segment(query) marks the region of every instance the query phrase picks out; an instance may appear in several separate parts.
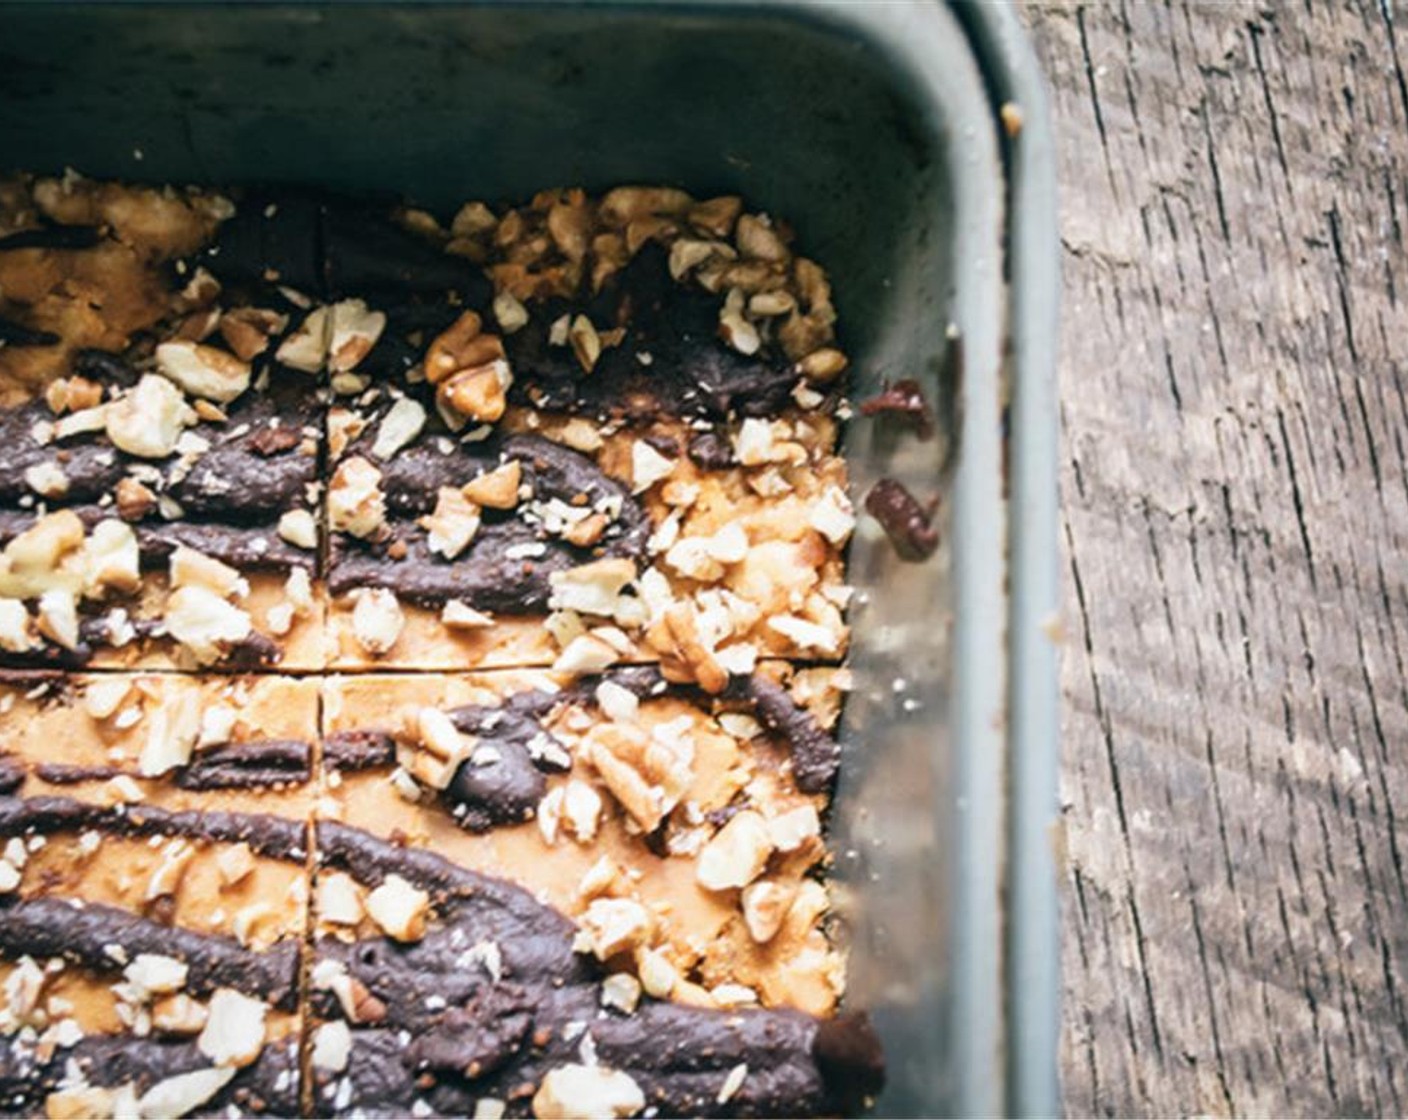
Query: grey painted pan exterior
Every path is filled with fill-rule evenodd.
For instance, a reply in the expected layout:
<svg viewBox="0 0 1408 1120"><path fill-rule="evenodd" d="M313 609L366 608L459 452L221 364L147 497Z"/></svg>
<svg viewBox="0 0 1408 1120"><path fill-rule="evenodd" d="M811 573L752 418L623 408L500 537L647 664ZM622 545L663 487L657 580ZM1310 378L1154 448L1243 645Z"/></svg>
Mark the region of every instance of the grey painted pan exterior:
<svg viewBox="0 0 1408 1120"><path fill-rule="evenodd" d="M1057 975L1055 878L1050 830L1056 813L1056 654L1046 633L1056 607L1054 350L1057 276L1051 144L1039 75L1010 9L930 2L547 2L524 3L0 4L0 167L212 183L279 180L398 192L444 212L466 199L507 200L547 186L666 180L701 194L735 191L796 225L802 250L829 268L861 399L887 377L918 376L941 403L941 438L924 444L857 420L846 435L858 495L883 473L902 477L918 494L942 494L943 548L925 565L902 565L866 521L852 547L855 688L846 715L847 763L833 819L841 932L851 945L851 1004L872 1009L884 1034L893 1074L876 1111L888 1115L1054 1114L1059 1108L1055 1071ZM1020 105L1025 127L1013 138L999 130L995 106L1008 99ZM1004 405L1010 400L1009 501L1003 502ZM962 362L955 362L950 325L962 340Z"/></svg>

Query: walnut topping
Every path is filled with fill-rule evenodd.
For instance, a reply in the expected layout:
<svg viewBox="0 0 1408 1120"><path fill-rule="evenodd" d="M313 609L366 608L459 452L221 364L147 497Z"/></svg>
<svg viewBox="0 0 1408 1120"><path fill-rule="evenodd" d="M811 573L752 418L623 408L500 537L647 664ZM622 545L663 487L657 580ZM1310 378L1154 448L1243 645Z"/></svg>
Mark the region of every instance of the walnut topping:
<svg viewBox="0 0 1408 1120"><path fill-rule="evenodd" d="M589 952L604 962L617 954L648 944L654 928L654 921L649 911L640 903L632 899L600 898L592 901L578 921L579 931L573 947L580 951Z"/></svg>
<svg viewBox="0 0 1408 1120"><path fill-rule="evenodd" d="M438 490L436 507L432 513L419 519L419 523L428 533L427 543L431 552L441 554L446 560L454 560L467 548L480 527L480 507L466 498L462 491L453 487L442 487Z"/></svg>
<svg viewBox="0 0 1408 1120"><path fill-rule="evenodd" d="M347 1069L352 1049L352 1036L348 1024L340 1019L319 1025L314 1035L310 1061L315 1069L328 1073L340 1073Z"/></svg>
<svg viewBox="0 0 1408 1120"><path fill-rule="evenodd" d="M594 725L583 739L583 754L596 770L611 793L645 832L652 832L681 798L693 779L693 744L686 734L648 734L637 728L611 723Z"/></svg>
<svg viewBox="0 0 1408 1120"><path fill-rule="evenodd" d="M79 642L79 622L73 593L65 589L56 588L46 591L40 596L37 613L37 627L40 633L65 649L75 650Z"/></svg>
<svg viewBox="0 0 1408 1120"><path fill-rule="evenodd" d="M332 319L329 307L318 307L309 313L297 329L284 340L276 353L277 360L285 366L306 373L315 374L321 371L327 359L331 337Z"/></svg>
<svg viewBox="0 0 1408 1120"><path fill-rule="evenodd" d="M334 407L329 410L327 417L328 441L329 456L333 459L340 459L351 442L359 437L367 426L367 420L352 410L340 407Z"/></svg>
<svg viewBox="0 0 1408 1120"><path fill-rule="evenodd" d="M43 1114L50 1120L86 1120L91 1117L118 1116L117 1094L109 1089L82 1084L56 1090L45 1097ZM135 1099L130 1099L131 1111L135 1112Z"/></svg>
<svg viewBox="0 0 1408 1120"><path fill-rule="evenodd" d="M181 885L195 855L195 848L183 838L169 842L162 850L161 859L148 881L143 897L145 902L151 903L161 899L174 898Z"/></svg>
<svg viewBox="0 0 1408 1120"><path fill-rule="evenodd" d="M41 517L6 545L0 558L0 595L23 599L35 597L52 588L78 589L82 581L84 530L82 522L72 510L62 510Z"/></svg>
<svg viewBox="0 0 1408 1120"><path fill-rule="evenodd" d="M317 525L312 513L307 510L299 508L286 511L280 517L277 527L278 536L296 547L308 550L316 550L318 543Z"/></svg>
<svg viewBox="0 0 1408 1120"><path fill-rule="evenodd" d="M602 340L595 327L587 316L579 314L572 319L568 329L568 341L581 367L588 373L592 372L600 356L602 349Z"/></svg>
<svg viewBox="0 0 1408 1120"><path fill-rule="evenodd" d="M473 609L460 600L455 599L445 602L440 615L441 624L450 629L478 629L492 626L494 622L493 617Z"/></svg>
<svg viewBox="0 0 1408 1120"><path fill-rule="evenodd" d="M425 409L419 402L407 397L402 397L395 402L382 419L371 451L375 457L384 462L392 458L396 453L416 439L423 430L427 416Z"/></svg>
<svg viewBox="0 0 1408 1120"><path fill-rule="evenodd" d="M95 526L86 544L84 555L85 562L84 595L90 598L101 598L110 593L131 594L140 588L140 556L137 538L130 526L119 520L104 520Z"/></svg>
<svg viewBox="0 0 1408 1120"><path fill-rule="evenodd" d="M176 589L168 600L164 620L168 633L191 652L201 664L211 664L220 660L236 645L248 638L252 628L250 615L227 601L220 595L202 586L187 586Z"/></svg>
<svg viewBox="0 0 1408 1120"><path fill-rule="evenodd" d="M815 806L804 804L770 818L767 823L769 835L776 849L785 852L795 851L810 839L820 836L820 822Z"/></svg>
<svg viewBox="0 0 1408 1120"><path fill-rule="evenodd" d="M429 897L426 892L415 887L399 875L391 874L367 896L365 904L368 914L376 925L389 937L402 942L417 942L424 936L429 910Z"/></svg>
<svg viewBox="0 0 1408 1120"><path fill-rule="evenodd" d="M397 642L404 627L404 616L395 595L389 590L378 588L363 588L356 591L352 620L354 637L363 650L373 656L380 656L389 652Z"/></svg>
<svg viewBox="0 0 1408 1120"><path fill-rule="evenodd" d="M215 863L223 888L236 886L245 881L255 868L256 860L248 843L240 843L222 848L215 858Z"/></svg>
<svg viewBox="0 0 1408 1120"><path fill-rule="evenodd" d="M115 501L118 514L121 519L128 522L137 522L142 520L156 507L157 501L156 495L147 487L133 477L125 476L118 482L115 492Z"/></svg>
<svg viewBox="0 0 1408 1120"><path fill-rule="evenodd" d="M638 439L632 445L632 493L642 493L656 483L670 476L675 469L676 461L663 455L644 439Z"/></svg>
<svg viewBox="0 0 1408 1120"><path fill-rule="evenodd" d="M628 1015L633 1014L639 1002L642 990L641 982L630 974L625 972L610 974L602 983L601 1002L604 1007L614 1008Z"/></svg>
<svg viewBox="0 0 1408 1120"><path fill-rule="evenodd" d="M108 405L102 404L72 412L58 420L53 426L53 438L62 441L76 435L102 431L106 428L108 413Z"/></svg>
<svg viewBox="0 0 1408 1120"><path fill-rule="evenodd" d="M522 476L521 465L518 460L511 460L478 477L463 486L462 491L465 497L477 505L489 508L505 510L517 507L520 498L519 491Z"/></svg>
<svg viewBox="0 0 1408 1120"><path fill-rule="evenodd" d="M266 350L272 337L282 333L288 327L288 317L271 310L243 307L225 312L220 319L219 328L221 336L234 354L243 361L249 362Z"/></svg>
<svg viewBox="0 0 1408 1120"><path fill-rule="evenodd" d="M742 889L741 902L745 924L752 939L759 944L764 944L772 940L778 933L797 895L796 884L763 879L752 883Z"/></svg>
<svg viewBox="0 0 1408 1120"><path fill-rule="evenodd" d="M465 311L455 322L433 341L427 353L424 365L427 380L437 385L459 371L480 368L505 358L501 340L495 335L482 333L480 316L472 311Z"/></svg>
<svg viewBox="0 0 1408 1120"><path fill-rule="evenodd" d="M811 508L808 523L833 544L839 545L845 542L854 530L856 522L853 505L843 489L831 485Z"/></svg>
<svg viewBox="0 0 1408 1120"><path fill-rule="evenodd" d="M457 729L448 715L435 708L428 706L406 710L403 714L398 737L398 762L420 782L437 789L446 789L460 765L474 753L477 742Z"/></svg>
<svg viewBox="0 0 1408 1120"><path fill-rule="evenodd" d="M331 528L364 539L376 536L385 524L385 502L380 487L381 471L365 458L354 456L339 465L329 485L327 496L327 510Z"/></svg>
<svg viewBox="0 0 1408 1120"><path fill-rule="evenodd" d="M549 845L557 843L560 828L564 825L579 842L588 843L595 838L603 806L600 795L588 784L574 778L548 792L540 803L538 811L539 830Z"/></svg>
<svg viewBox="0 0 1408 1120"><path fill-rule="evenodd" d="M90 680L84 686L81 701L84 710L93 720L102 721L109 719L119 711L132 691L132 681L121 677L101 677Z"/></svg>
<svg viewBox="0 0 1408 1120"><path fill-rule="evenodd" d="M385 328L387 320L385 313L370 310L364 301L350 298L333 305L330 311L328 362L329 370L335 374L353 371L372 350Z"/></svg>
<svg viewBox="0 0 1408 1120"><path fill-rule="evenodd" d="M773 850L773 843L764 818L754 810L744 810L732 817L706 845L700 853L696 869L696 877L701 885L711 890L724 890L746 886L762 873Z"/></svg>
<svg viewBox="0 0 1408 1120"><path fill-rule="evenodd" d="M580 613L608 617L614 616L618 608L622 591L636 576L636 565L631 559L617 557L598 560L561 572L551 573L549 577L551 592L549 607L555 610L572 610Z"/></svg>
<svg viewBox="0 0 1408 1120"><path fill-rule="evenodd" d="M166 1034L189 1035L200 1033L208 1020L207 1010L204 1005L184 993L177 992L154 1002L151 1009L151 1022L155 1029Z"/></svg>
<svg viewBox="0 0 1408 1120"><path fill-rule="evenodd" d="M498 294L493 301L493 309L497 322L505 334L512 334L526 325L529 320L529 314L524 305L510 292L505 291Z"/></svg>
<svg viewBox="0 0 1408 1120"><path fill-rule="evenodd" d="M761 347L761 338L755 326L747 320L744 314L745 299L742 290L736 287L729 290L719 317L719 325L720 335L729 346L745 355L754 355Z"/></svg>
<svg viewBox="0 0 1408 1120"><path fill-rule="evenodd" d="M108 437L118 449L140 458L161 459L173 453L185 428L196 421L196 417L179 388L166 377L148 374L142 377L135 387L123 393L106 407L105 424Z"/></svg>
<svg viewBox="0 0 1408 1120"><path fill-rule="evenodd" d="M819 383L831 382L847 368L848 360L842 352L833 348L821 348L807 355L799 362L798 369L806 378Z"/></svg>
<svg viewBox="0 0 1408 1120"><path fill-rule="evenodd" d="M641 1089L628 1074L603 1067L568 1063L548 1072L532 1101L533 1115L540 1120L567 1120L584 1117L594 1120L611 1120L633 1116L645 1107L645 1097Z"/></svg>
<svg viewBox="0 0 1408 1120"><path fill-rule="evenodd" d="M135 1114L142 1117L168 1117L185 1116L209 1101L226 1086L236 1073L236 1066L231 1066L197 1070L166 1078L153 1085L136 1103Z"/></svg>
<svg viewBox="0 0 1408 1120"><path fill-rule="evenodd" d="M44 460L26 469L23 474L24 483L36 493L43 497L51 499L61 498L69 490L69 481L61 466L53 460Z"/></svg>
<svg viewBox="0 0 1408 1120"><path fill-rule="evenodd" d="M361 920L365 912L359 888L355 880L345 873L336 871L320 872L317 885L317 913L320 920L333 925L355 927Z"/></svg>
<svg viewBox="0 0 1408 1120"><path fill-rule="evenodd" d="M169 562L171 586L175 588L200 587L226 598L242 599L249 594L249 584L235 568L181 544L172 552ZM124 529L130 534L130 528L124 525Z"/></svg>
<svg viewBox="0 0 1408 1120"><path fill-rule="evenodd" d="M827 656L838 654L844 634L815 622L792 615L781 615L768 618L769 628L784 636L801 650L812 650Z"/></svg>
<svg viewBox="0 0 1408 1120"><path fill-rule="evenodd" d="M189 341L173 341L160 344L156 350L157 370L191 396L222 403L233 401L249 387L252 372L248 362L219 349Z"/></svg>
<svg viewBox="0 0 1408 1120"><path fill-rule="evenodd" d="M438 387L436 401L443 411L448 410L452 417L457 416L483 423L492 423L502 418L507 405L507 391L512 383L512 375L508 363L500 358L480 366L463 369L448 376Z"/></svg>
<svg viewBox="0 0 1408 1120"><path fill-rule="evenodd" d="M3 597L0 601L0 650L15 653L23 653L37 648L40 644L38 639L32 631L30 616L21 600Z"/></svg>
<svg viewBox="0 0 1408 1120"><path fill-rule="evenodd" d="M207 1022L196 1042L197 1048L219 1066L243 1067L255 1061L262 1050L265 1036L265 1018L269 1007L261 1001L229 988L220 988L215 991L209 1003Z"/></svg>
<svg viewBox="0 0 1408 1120"><path fill-rule="evenodd" d="M146 740L139 758L139 773L145 777L158 776L189 762L200 735L202 720L198 694L185 692L178 702L158 705L151 717Z"/></svg>

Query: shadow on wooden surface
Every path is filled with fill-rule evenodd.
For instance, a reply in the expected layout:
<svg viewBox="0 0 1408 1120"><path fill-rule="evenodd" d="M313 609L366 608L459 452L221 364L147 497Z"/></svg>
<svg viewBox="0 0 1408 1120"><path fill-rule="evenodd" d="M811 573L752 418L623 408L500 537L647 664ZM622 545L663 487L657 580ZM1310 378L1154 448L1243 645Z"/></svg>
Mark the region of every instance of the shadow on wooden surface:
<svg viewBox="0 0 1408 1120"><path fill-rule="evenodd" d="M1070 1114L1402 1115L1408 1107L1408 890L1404 873L1408 780L1408 269L1402 232L1408 221L1408 33L1393 28L1391 7L1369 1L1305 7L1137 4L1031 7L1026 14L1052 87L1061 158L1066 285L1061 372L1066 593L1064 797L1069 851L1064 930L1066 1103Z"/></svg>

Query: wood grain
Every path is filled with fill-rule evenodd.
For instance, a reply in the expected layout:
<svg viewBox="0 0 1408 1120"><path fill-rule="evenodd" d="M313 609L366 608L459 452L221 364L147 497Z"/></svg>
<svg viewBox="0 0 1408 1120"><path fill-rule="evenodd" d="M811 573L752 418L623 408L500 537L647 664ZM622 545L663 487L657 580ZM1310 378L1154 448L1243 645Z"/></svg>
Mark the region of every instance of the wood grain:
<svg viewBox="0 0 1408 1120"><path fill-rule="evenodd" d="M1267 6L1128 3L1084 7L1041 5L1026 12L1052 91L1060 148L1066 293L1061 361L1065 559L1068 565L1063 794L1069 853L1064 929L1066 1106L1071 1115L1401 1115L1408 1111L1408 832L1408 313L1403 231L1408 219L1407 11L1371 2Z"/></svg>

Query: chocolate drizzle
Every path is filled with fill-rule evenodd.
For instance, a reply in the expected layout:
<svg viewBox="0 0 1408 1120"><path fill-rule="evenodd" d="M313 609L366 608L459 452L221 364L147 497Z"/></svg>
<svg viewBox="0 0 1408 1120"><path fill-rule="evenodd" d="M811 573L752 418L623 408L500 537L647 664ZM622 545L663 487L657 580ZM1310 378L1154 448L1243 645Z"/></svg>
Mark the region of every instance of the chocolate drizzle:
<svg viewBox="0 0 1408 1120"><path fill-rule="evenodd" d="M297 1003L298 945L293 939L282 940L263 952L250 951L232 937L201 933L161 923L105 905L44 898L11 901L0 906L0 956L13 960L23 955L38 958L58 957L96 974L121 973L125 963L144 953L168 956L187 964L188 972L183 991L202 998L223 987L234 988L288 1011ZM119 961L108 949L119 945L124 953Z"/></svg>
<svg viewBox="0 0 1408 1120"><path fill-rule="evenodd" d="M188 765L178 769L174 774L175 785L188 790L243 789L306 783L311 779L312 748L307 742L295 740L252 740L239 743L225 743L209 747L197 752Z"/></svg>

